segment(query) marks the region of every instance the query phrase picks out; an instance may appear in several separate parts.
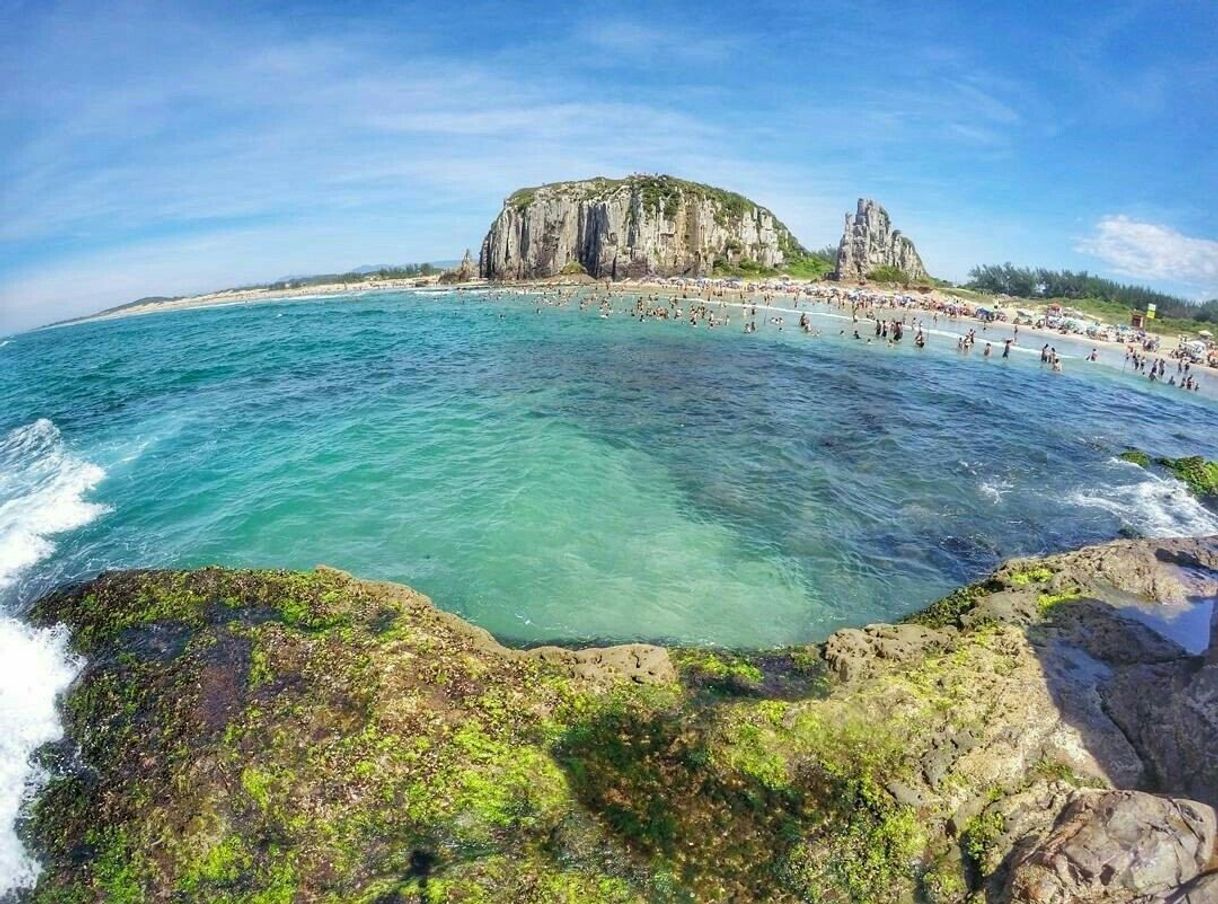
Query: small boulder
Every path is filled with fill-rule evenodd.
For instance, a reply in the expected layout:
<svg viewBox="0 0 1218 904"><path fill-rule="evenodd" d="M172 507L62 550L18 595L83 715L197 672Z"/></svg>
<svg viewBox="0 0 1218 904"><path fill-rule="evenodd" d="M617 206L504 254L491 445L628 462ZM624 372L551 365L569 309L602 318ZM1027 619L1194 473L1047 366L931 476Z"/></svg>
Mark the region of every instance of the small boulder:
<svg viewBox="0 0 1218 904"><path fill-rule="evenodd" d="M989 622L1018 625L1029 625L1038 618L1037 593L1025 590L1006 590L992 593L982 597L974 607L963 613L960 617L961 624L966 628L974 627Z"/></svg>
<svg viewBox="0 0 1218 904"><path fill-rule="evenodd" d="M830 636L824 645L823 656L831 671L843 682L865 678L883 671L884 663L907 662L929 650L942 648L953 638L953 632L935 629L912 623L899 624L874 624L861 629L842 629Z"/></svg>

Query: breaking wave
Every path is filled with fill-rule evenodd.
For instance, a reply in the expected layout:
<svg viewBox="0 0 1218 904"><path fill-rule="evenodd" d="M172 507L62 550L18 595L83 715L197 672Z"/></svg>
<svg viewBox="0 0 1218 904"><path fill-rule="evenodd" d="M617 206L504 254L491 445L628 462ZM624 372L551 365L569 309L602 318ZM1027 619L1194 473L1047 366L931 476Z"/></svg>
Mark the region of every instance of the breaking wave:
<svg viewBox="0 0 1218 904"><path fill-rule="evenodd" d="M59 695L65 691L79 670L80 663L68 652L66 629L37 629L11 618L0 616L0 898L13 889L32 885L38 874L38 864L24 849L14 826L24 802L42 783L46 776L30 764L31 755L40 745L60 738L62 730L55 704Z"/></svg>
<svg viewBox="0 0 1218 904"><path fill-rule="evenodd" d="M63 734L55 703L76 675L80 663L69 654L66 633L63 629L37 629L6 615L0 615L0 896L33 883L39 867L22 846L14 826L24 802L46 778L30 762L31 755L41 745L59 738ZM106 511L105 507L84 498L106 474L101 468L70 453L53 422L43 419L10 431L0 442L0 594L12 590L23 573L55 551L54 535L85 525Z"/></svg>
<svg viewBox="0 0 1218 904"><path fill-rule="evenodd" d="M1115 516L1126 529L1145 537L1203 536L1218 533L1218 515L1208 509L1197 500L1183 483L1174 479L1148 475L1146 479L1135 484L1074 491L1066 499L1076 505L1103 510Z"/></svg>
<svg viewBox="0 0 1218 904"><path fill-rule="evenodd" d="M85 525L106 511L106 507L83 498L106 476L101 468L68 452L59 431L50 420L42 419L9 432L0 443L0 592L13 585L23 572L52 553L55 548L51 536Z"/></svg>

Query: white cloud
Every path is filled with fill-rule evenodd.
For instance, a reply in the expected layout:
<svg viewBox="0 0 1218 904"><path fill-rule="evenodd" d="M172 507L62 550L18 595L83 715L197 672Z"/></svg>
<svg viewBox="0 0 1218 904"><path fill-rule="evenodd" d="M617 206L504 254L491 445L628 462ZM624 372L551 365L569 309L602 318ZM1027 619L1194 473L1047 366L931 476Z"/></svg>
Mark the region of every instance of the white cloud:
<svg viewBox="0 0 1218 904"><path fill-rule="evenodd" d="M671 22L661 25L645 25L629 20L597 21L577 29L574 37L600 54L587 59L590 64L621 64L621 57L629 57L632 63L639 58L660 56L667 61L678 60L685 62L707 62L720 59L741 47L742 39L703 34Z"/></svg>
<svg viewBox="0 0 1218 904"><path fill-rule="evenodd" d="M1097 257L1121 274L1149 281L1170 281L1205 290L1212 290L1218 286L1218 241L1188 236L1168 226L1135 220L1125 215L1109 215L1098 221L1094 234L1076 244L1076 250Z"/></svg>

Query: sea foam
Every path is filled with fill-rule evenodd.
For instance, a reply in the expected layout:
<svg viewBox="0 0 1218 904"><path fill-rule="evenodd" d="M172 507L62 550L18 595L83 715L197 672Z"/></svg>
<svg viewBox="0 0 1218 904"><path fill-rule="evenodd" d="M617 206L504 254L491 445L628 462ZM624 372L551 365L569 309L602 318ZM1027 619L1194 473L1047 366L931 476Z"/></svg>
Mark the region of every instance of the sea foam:
<svg viewBox="0 0 1218 904"><path fill-rule="evenodd" d="M69 685L79 669L79 662L68 653L66 631L61 628L37 629L11 618L0 616L0 898L13 889L31 885L38 875L38 865L24 849L16 833L15 823L24 802L41 784L46 777L30 765L30 756L40 745L60 738L62 730L55 704L57 698Z"/></svg>
<svg viewBox="0 0 1218 904"><path fill-rule="evenodd" d="M1155 538L1197 536L1204 536L1218 533L1218 516L1199 502L1182 482L1175 479L1147 475L1145 480L1124 486L1107 486L1073 492L1066 500L1074 504L1104 510L1117 517L1125 527L1142 536Z"/></svg>
<svg viewBox="0 0 1218 904"><path fill-rule="evenodd" d="M50 420L42 419L9 432L0 443L0 592L14 584L22 572L54 552L53 535L82 526L106 511L105 507L85 500L84 495L105 477L105 472L99 467L68 452L59 431Z"/></svg>
<svg viewBox="0 0 1218 904"><path fill-rule="evenodd" d="M39 867L22 847L14 826L23 803L45 777L30 764L30 755L41 745L62 735L55 703L79 670L80 663L69 653L64 629L37 629L5 615L0 615L0 896L34 882ZM18 596L17 585L23 573L55 551L54 535L85 525L106 511L105 507L83 498L106 474L101 468L68 452L58 428L48 420L42 419L10 431L0 442L0 596Z"/></svg>

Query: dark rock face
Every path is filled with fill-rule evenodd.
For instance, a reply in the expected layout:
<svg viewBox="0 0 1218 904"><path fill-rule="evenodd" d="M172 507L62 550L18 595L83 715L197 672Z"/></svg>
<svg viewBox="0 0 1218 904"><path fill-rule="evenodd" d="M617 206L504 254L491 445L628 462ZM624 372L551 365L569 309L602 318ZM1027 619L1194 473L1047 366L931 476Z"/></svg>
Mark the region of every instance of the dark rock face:
<svg viewBox="0 0 1218 904"><path fill-rule="evenodd" d="M1193 653L1127 609L1132 599L1166 618L1218 596L1218 538L1120 542L1037 560L1016 560L902 623L841 631L819 646L749 654L633 645L599 650L511 650L405 587L356 580L340 572L123 572L49 595L33 611L39 623L65 622L89 665L64 705L65 724L78 756L46 757L54 778L30 809L27 836L46 864L32 901L578 901L994 901L1212 901L1218 748L1212 675L1218 643Z"/></svg>
<svg viewBox="0 0 1218 904"><path fill-rule="evenodd" d="M839 245L837 264L834 277L839 280L865 280L875 271L886 268L898 271L911 280L926 279L927 272L911 240L892 227L888 212L880 205L871 199L859 199L855 215L847 214L842 238Z"/></svg>
<svg viewBox="0 0 1218 904"><path fill-rule="evenodd" d="M486 279L509 280L583 274L604 280L653 275L709 275L717 261L731 262L750 261L766 268L775 267L802 250L785 226L768 210L735 193L666 176L635 176L621 180L599 179L551 184L517 191L507 199L483 242L479 264L480 275Z"/></svg>

